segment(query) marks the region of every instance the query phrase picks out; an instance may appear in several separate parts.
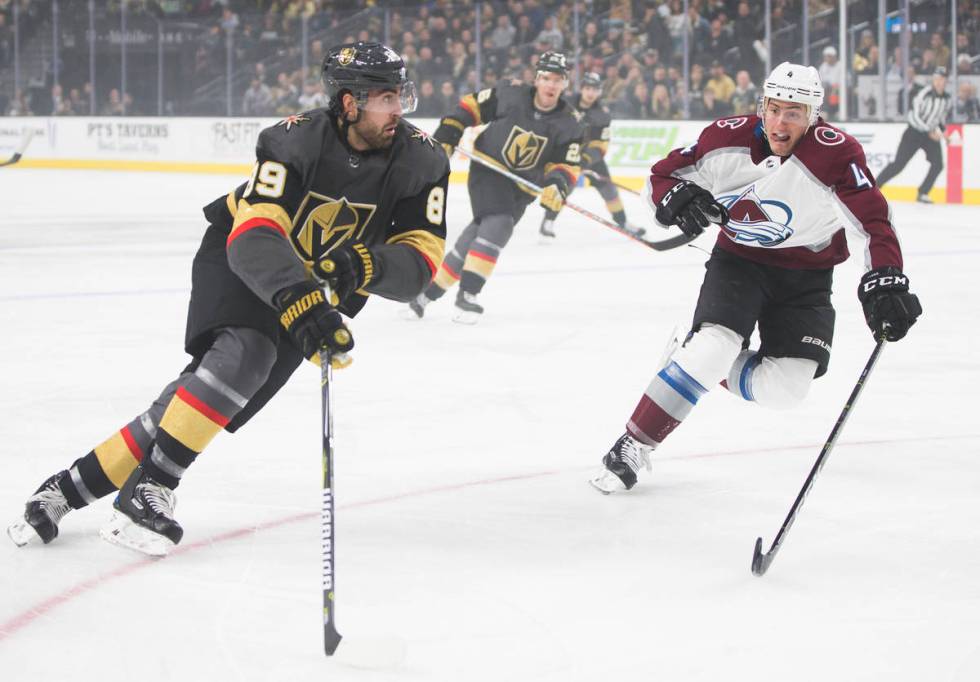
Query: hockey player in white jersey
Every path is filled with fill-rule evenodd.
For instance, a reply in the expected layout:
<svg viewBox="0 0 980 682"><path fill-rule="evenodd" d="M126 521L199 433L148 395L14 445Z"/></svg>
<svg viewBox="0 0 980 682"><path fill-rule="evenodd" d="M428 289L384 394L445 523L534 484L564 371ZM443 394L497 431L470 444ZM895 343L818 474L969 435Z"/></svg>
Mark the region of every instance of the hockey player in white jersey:
<svg viewBox="0 0 980 682"><path fill-rule="evenodd" d="M709 259L690 331L683 345L667 356L663 367L649 384L619 438L603 458L603 466L590 483L605 494L633 488L640 468L650 468L649 456L687 416L704 393L719 383L741 398L769 407L784 408L799 404L813 380L826 372L830 357L835 315L830 299L833 268L849 256L843 228L850 227L865 237L865 271L857 291L871 333L896 341L903 338L922 311L917 297L910 293L899 242L890 219L889 208L868 169L860 143L818 116L824 93L816 69L785 62L776 67L765 82L757 116L723 118L705 127L695 145L675 150L652 167L649 189L657 220L696 236L712 223L719 223L719 235ZM747 348L754 327L759 326L760 348Z"/></svg>

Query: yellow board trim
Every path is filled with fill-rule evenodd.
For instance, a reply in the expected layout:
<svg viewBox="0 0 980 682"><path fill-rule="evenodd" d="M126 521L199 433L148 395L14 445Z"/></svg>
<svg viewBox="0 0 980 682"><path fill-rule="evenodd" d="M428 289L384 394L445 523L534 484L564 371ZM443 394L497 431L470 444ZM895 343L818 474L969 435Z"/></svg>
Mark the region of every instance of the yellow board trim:
<svg viewBox="0 0 980 682"><path fill-rule="evenodd" d="M160 422L159 426L186 447L198 453L202 452L215 436L223 427L210 419L175 395L171 400Z"/></svg>
<svg viewBox="0 0 980 682"><path fill-rule="evenodd" d="M427 257L435 268L439 268L444 258L445 252L445 240L425 230L413 230L395 235L387 240L385 244L403 244L413 247Z"/></svg>
<svg viewBox="0 0 980 682"><path fill-rule="evenodd" d="M121 488L138 464L137 460L132 454L121 433L117 431L109 438L94 449L95 454L100 466L107 477L116 488Z"/></svg>

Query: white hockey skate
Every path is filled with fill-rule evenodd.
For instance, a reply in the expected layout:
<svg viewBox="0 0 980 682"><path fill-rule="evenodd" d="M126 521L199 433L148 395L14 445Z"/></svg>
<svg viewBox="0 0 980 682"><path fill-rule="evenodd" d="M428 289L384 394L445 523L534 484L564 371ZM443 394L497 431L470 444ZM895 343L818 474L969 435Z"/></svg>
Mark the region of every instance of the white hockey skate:
<svg viewBox="0 0 980 682"><path fill-rule="evenodd" d="M550 243L554 239L556 235L554 223L554 219L543 218L539 228L539 235L545 239L542 239L542 243Z"/></svg>
<svg viewBox="0 0 980 682"><path fill-rule="evenodd" d="M408 304L408 308L402 310L402 317L407 320L416 321L423 319L424 315L424 310L427 305L432 302L423 292L413 299Z"/></svg>
<svg viewBox="0 0 980 682"><path fill-rule="evenodd" d="M61 520L72 508L65 497L59 485L61 478L68 475L68 471L62 471L46 479L38 489L26 502L24 516L7 528L7 534L18 547L39 539L46 545L58 536L58 525Z"/></svg>
<svg viewBox="0 0 980 682"><path fill-rule="evenodd" d="M590 481L591 485L603 494L610 494L632 489L637 481L637 474L642 467L651 472L652 468L649 456L653 448L638 441L632 437L628 433L624 433L616 442L603 458L603 467Z"/></svg>
<svg viewBox="0 0 980 682"><path fill-rule="evenodd" d="M483 306L476 302L476 294L460 291L456 300L453 321L460 324L470 325L474 325L478 322L484 311Z"/></svg>

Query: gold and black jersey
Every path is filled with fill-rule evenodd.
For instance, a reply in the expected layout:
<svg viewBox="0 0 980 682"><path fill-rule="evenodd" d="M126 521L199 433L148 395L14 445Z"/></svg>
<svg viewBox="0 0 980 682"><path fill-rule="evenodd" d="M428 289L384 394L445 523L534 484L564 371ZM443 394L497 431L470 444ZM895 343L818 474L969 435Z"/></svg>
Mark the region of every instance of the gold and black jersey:
<svg viewBox="0 0 980 682"><path fill-rule="evenodd" d="M605 157L608 150L611 133L611 115L608 109L598 101L594 102L592 106L588 108L581 106L580 97L576 95L571 98L582 117L582 122L584 129L584 141L582 155L582 165L587 167L593 165Z"/></svg>
<svg viewBox="0 0 980 682"><path fill-rule="evenodd" d="M258 271L244 280L265 300L269 300L286 277L284 262L276 275L276 242L268 238L271 231L288 241L292 248L292 257L309 271L313 263L344 242L360 242L369 247L399 244L414 248L433 275L442 259L446 232L445 207L449 167L445 153L423 132L402 120L390 149L357 154L341 141L338 127L325 110L320 109L289 117L260 133L256 151L256 162L249 180L203 209L210 223L228 234L229 254L233 243L254 230L261 229L266 245L274 247L251 257L255 270L266 270L270 281L266 284Z"/></svg>
<svg viewBox="0 0 980 682"><path fill-rule="evenodd" d="M583 130L578 112L562 99L553 110L542 112L534 106L534 86L503 84L461 97L456 109L443 118L434 136L440 141L457 145L465 128L489 124L476 138L475 148L503 164L506 168L539 185L561 182L568 188L573 187L578 177L583 138Z"/></svg>

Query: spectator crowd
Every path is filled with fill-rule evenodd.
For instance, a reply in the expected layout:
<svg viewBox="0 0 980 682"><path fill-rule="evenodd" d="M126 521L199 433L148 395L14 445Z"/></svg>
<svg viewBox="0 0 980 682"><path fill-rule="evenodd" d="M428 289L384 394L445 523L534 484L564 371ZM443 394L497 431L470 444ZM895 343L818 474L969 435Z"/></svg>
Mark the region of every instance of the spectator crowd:
<svg viewBox="0 0 980 682"><path fill-rule="evenodd" d="M454 105L460 94L504 80L532 81L536 56L547 50L565 51L572 58L578 44L577 73L599 72L604 80L604 101L615 117L639 119L706 119L755 111L766 62L764 3L745 0L689 0L687 13L681 0L431 0L424 2L370 0L126 0L129 25L179 26L166 67L182 96L167 97L166 114L225 114L229 54L234 66L232 113L253 116L284 115L326 103L318 70L326 47L340 41L385 40L402 55L421 96L418 116L439 117ZM924 82L937 66L951 67L949 3L929 0L913 4L913 24L926 29L913 31L909 58L905 60L894 37L883 51L877 42L875 3L849 2L850 64L838 60L836 1L809 0L810 63L816 63L827 92L825 112L833 119L845 88L854 88L856 75L877 75L883 59L887 76L900 79L905 61L912 79ZM97 114L157 114L156 73L130 76L129 92L105 80L93 94L87 71L86 45L77 46L81 59L66 58L56 83L50 63L32 87L12 92L13 6L18 4L21 47L28 40L50 40L51 0L0 0L0 94L4 114L89 114L94 100ZM771 0L771 63L802 60L801 0ZM961 74L973 74L980 49L980 0L957 2L956 66ZM966 78L959 83L958 116L963 120L980 121L975 88ZM121 0L105 0L100 20L117 26ZM62 12L62 24L74 16L87 27L88 15ZM75 2L82 11L89 3Z"/></svg>

